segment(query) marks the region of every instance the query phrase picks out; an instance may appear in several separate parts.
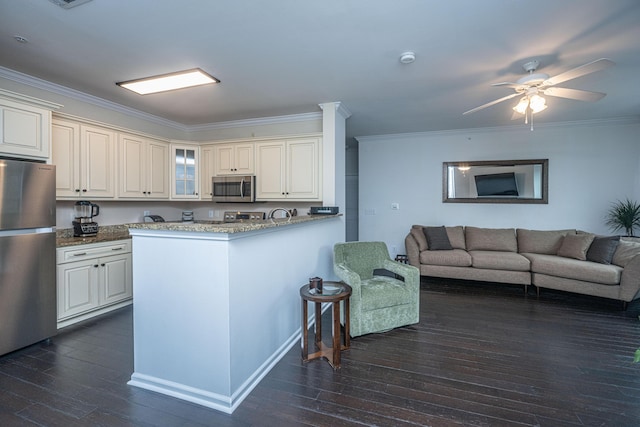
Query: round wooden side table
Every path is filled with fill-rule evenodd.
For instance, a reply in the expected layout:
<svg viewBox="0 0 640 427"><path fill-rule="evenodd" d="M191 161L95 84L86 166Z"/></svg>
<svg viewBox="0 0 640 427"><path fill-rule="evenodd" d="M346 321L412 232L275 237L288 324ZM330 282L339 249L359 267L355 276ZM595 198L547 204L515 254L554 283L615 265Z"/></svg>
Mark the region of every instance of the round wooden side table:
<svg viewBox="0 0 640 427"><path fill-rule="evenodd" d="M300 295L302 299L302 358L304 362L324 357L335 370L340 368L340 351L350 348L349 321L350 317L349 306L349 297L351 296L352 290L350 286L341 282L324 281L323 284L322 293L317 292L317 289L313 288L308 284L300 288ZM331 303L333 311L332 316L332 346L330 347L322 343L321 308L322 303ZM307 320L308 322L308 302L313 302L315 306L315 343L317 351L309 355ZM344 300L344 344L341 343L340 316L340 302Z"/></svg>

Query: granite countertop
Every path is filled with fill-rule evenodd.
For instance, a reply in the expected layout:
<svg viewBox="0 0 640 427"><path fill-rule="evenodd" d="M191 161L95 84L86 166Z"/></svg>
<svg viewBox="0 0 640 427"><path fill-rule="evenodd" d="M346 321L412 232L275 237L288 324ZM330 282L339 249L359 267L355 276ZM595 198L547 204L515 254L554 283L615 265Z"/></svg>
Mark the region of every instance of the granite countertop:
<svg viewBox="0 0 640 427"><path fill-rule="evenodd" d="M157 230L199 232L228 233L238 233L291 225L334 218L343 214L337 215L309 215L295 216L290 219L258 220L242 222L226 223L219 221L171 222L150 222L103 226L99 226L99 230L96 237L73 237L73 228L56 230L56 248L87 244L107 242L132 238L128 229Z"/></svg>
<svg viewBox="0 0 640 427"><path fill-rule="evenodd" d="M291 225L334 218L343 214L336 215L314 215L294 216L289 219L285 218L270 220L257 220L242 222L226 223L218 221L173 222L153 222L128 224L129 229L156 230L198 232L223 233L238 233Z"/></svg>
<svg viewBox="0 0 640 427"><path fill-rule="evenodd" d="M131 238L128 229L128 225L122 225L100 226L96 237L73 237L73 228L65 229L60 229L56 231L56 248L86 244L99 243L127 239Z"/></svg>

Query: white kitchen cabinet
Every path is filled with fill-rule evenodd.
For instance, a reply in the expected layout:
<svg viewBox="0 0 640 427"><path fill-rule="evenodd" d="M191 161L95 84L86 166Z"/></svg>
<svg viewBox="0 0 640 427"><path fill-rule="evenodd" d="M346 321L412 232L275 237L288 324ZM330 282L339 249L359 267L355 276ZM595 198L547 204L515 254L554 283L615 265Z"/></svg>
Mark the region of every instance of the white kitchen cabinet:
<svg viewBox="0 0 640 427"><path fill-rule="evenodd" d="M172 160L172 170L171 172L172 180L171 199L199 199L199 146L179 144L171 144Z"/></svg>
<svg viewBox="0 0 640 427"><path fill-rule="evenodd" d="M131 240L126 240L112 242L91 244L61 248L57 248L57 283L58 327L63 327L94 316L105 313L131 303L132 293L132 273Z"/></svg>
<svg viewBox="0 0 640 427"><path fill-rule="evenodd" d="M51 136L50 132L51 122L51 109L60 106L4 90L0 90L0 153L12 156L48 160L50 155Z"/></svg>
<svg viewBox="0 0 640 427"><path fill-rule="evenodd" d="M115 133L110 129L68 120L54 118L52 125L52 162L56 167L56 195L58 199L94 198L105 199L115 197L115 162L116 144Z"/></svg>
<svg viewBox="0 0 640 427"><path fill-rule="evenodd" d="M119 133L119 190L118 194L119 198L142 199L169 199L169 188L169 145L163 142L126 133Z"/></svg>
<svg viewBox="0 0 640 427"><path fill-rule="evenodd" d="M223 144L215 146L214 159L214 172L216 176L225 175L251 175L255 173L254 162L254 143L234 143L232 144Z"/></svg>
<svg viewBox="0 0 640 427"><path fill-rule="evenodd" d="M264 201L271 200L283 200L316 201L321 200L321 142L320 138L300 138L298 139L266 141L256 143L256 179L257 183L256 200Z"/></svg>
<svg viewBox="0 0 640 427"><path fill-rule="evenodd" d="M201 172L201 200L211 200L213 195L212 190L212 178L215 173L215 157L216 147L212 145L201 146L200 166Z"/></svg>

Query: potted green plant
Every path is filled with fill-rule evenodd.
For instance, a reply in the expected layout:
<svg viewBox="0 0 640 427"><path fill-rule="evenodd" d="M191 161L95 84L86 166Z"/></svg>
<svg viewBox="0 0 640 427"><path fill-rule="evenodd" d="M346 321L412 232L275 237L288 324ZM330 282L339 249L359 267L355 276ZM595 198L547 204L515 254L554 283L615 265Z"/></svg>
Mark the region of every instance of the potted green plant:
<svg viewBox="0 0 640 427"><path fill-rule="evenodd" d="M629 199L624 200L626 201L618 201L612 204L612 205L606 216L606 224L614 231L621 229L625 230L627 236L634 236L633 232L634 228L640 228L640 204Z"/></svg>

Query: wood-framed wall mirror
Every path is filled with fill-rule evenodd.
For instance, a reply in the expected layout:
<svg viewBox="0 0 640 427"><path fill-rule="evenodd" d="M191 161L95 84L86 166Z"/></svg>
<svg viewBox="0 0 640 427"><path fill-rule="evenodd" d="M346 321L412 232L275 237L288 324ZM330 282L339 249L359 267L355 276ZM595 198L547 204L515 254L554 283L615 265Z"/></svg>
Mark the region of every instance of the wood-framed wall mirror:
<svg viewBox="0 0 640 427"><path fill-rule="evenodd" d="M443 162L443 203L490 203L513 204L548 204L548 159L533 159L531 160L504 160Z"/></svg>

